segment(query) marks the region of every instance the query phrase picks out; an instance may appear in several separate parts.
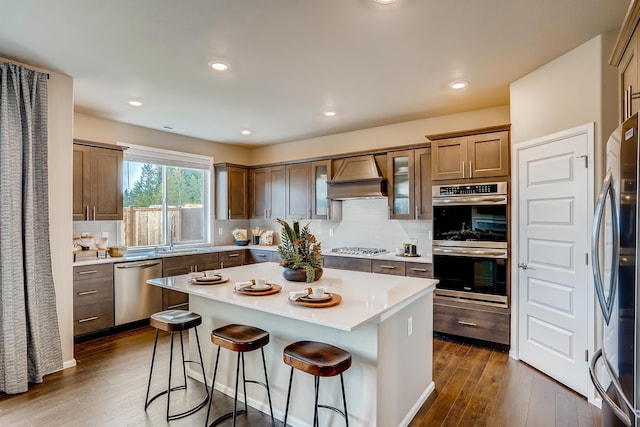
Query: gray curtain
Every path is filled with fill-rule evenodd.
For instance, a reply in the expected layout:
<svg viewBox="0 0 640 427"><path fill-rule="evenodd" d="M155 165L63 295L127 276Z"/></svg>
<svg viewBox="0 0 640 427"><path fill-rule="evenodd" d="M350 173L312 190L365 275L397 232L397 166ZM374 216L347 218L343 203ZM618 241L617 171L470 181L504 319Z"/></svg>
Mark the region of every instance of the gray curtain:
<svg viewBox="0 0 640 427"><path fill-rule="evenodd" d="M52 272L49 233L48 197L47 118L48 104L47 75L18 65L0 62L0 393L18 393L27 391L29 383L40 383L46 374L62 369L62 355L56 308L56 299Z"/></svg>

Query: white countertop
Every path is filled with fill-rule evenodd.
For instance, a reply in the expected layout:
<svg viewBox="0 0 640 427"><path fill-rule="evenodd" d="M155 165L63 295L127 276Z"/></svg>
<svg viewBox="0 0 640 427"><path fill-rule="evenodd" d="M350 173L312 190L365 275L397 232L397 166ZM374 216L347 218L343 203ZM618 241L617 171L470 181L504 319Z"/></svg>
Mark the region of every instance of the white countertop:
<svg viewBox="0 0 640 427"><path fill-rule="evenodd" d="M185 275L153 279L149 280L150 284L188 293L192 295L274 314L293 319L312 323L346 331L350 331L367 322L382 322L409 304L433 291L438 280L330 269L325 269L322 278L312 284L285 281L281 276L282 267L275 263L261 263L219 270L222 275L229 277L229 282L217 285L204 285L192 284L189 275ZM310 286L324 286L328 292L340 294L342 302L336 306L320 308L300 306L289 300L289 292L302 290ZM234 291L235 282L264 278L270 282L282 285L282 291L273 295L257 296L240 294Z"/></svg>
<svg viewBox="0 0 640 427"><path fill-rule="evenodd" d="M259 245L238 246L236 245L225 245L223 246L215 246L199 247L192 252L156 253L152 251L143 252L139 251L132 251L127 253L125 257L84 257L83 259L73 262L74 266L90 265L95 264L124 262L127 261L140 261L148 259L152 259L200 253L255 249L260 250L277 251L278 245L265 246ZM432 263L432 254L427 254L416 257L411 257L397 256L390 252L386 254L374 256L347 254L342 254L335 252L331 252L331 249L323 249L322 256L332 256L394 261L401 261L419 263Z"/></svg>

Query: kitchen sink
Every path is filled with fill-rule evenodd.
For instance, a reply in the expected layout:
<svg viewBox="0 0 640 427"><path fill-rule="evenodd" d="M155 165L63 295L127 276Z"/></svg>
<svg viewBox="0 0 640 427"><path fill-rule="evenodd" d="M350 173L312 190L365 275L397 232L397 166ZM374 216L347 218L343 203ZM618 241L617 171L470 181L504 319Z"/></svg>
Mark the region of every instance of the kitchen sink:
<svg viewBox="0 0 640 427"><path fill-rule="evenodd" d="M202 248L159 248L155 250L156 255L162 255L183 254L191 254L208 252L208 249Z"/></svg>

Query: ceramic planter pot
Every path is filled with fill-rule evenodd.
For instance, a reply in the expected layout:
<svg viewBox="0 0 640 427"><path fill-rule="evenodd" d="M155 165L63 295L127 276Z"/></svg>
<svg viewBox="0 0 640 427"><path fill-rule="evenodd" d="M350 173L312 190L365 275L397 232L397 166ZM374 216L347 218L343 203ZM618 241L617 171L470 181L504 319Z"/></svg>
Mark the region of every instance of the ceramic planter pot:
<svg viewBox="0 0 640 427"><path fill-rule="evenodd" d="M283 278L289 281L306 282L306 269L291 269L284 266L282 273ZM318 280L322 277L323 270L320 266L314 269L315 274L314 281Z"/></svg>

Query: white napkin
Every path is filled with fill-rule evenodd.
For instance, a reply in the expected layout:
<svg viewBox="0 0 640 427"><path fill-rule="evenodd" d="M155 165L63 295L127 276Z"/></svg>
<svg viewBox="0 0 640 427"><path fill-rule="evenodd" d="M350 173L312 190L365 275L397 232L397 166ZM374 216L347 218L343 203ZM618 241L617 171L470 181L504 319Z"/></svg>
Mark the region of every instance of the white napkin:
<svg viewBox="0 0 640 427"><path fill-rule="evenodd" d="M289 293L289 298L292 300L296 300L301 297L309 295L308 294L308 290L304 290L300 291L293 291Z"/></svg>
<svg viewBox="0 0 640 427"><path fill-rule="evenodd" d="M238 282L235 283L235 288L236 290L240 290L251 287L254 283L253 279L248 281Z"/></svg>

